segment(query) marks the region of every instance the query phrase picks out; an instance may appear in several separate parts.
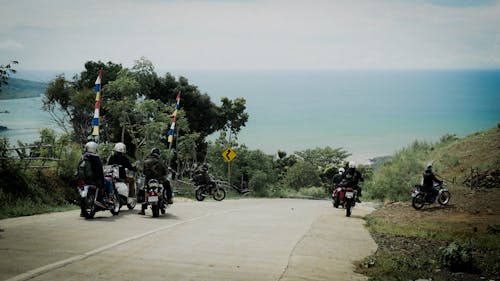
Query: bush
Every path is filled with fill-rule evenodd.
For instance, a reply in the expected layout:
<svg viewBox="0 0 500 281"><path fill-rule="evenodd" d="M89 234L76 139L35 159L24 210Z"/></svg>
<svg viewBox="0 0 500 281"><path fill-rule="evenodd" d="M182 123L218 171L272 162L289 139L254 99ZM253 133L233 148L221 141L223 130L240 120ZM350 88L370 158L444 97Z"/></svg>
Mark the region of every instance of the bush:
<svg viewBox="0 0 500 281"><path fill-rule="evenodd" d="M471 251L468 247L461 245L455 242L453 242L446 247L441 248L439 252L439 256L441 265L449 269L454 272L474 272L476 271L473 257Z"/></svg>

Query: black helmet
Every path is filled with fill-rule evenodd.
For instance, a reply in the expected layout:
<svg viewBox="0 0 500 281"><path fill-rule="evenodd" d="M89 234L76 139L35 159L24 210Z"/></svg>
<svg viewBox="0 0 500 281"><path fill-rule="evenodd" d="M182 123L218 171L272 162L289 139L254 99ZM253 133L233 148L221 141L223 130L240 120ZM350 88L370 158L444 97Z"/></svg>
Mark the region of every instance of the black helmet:
<svg viewBox="0 0 500 281"><path fill-rule="evenodd" d="M161 152L159 148L153 148L150 153L152 155L160 156Z"/></svg>

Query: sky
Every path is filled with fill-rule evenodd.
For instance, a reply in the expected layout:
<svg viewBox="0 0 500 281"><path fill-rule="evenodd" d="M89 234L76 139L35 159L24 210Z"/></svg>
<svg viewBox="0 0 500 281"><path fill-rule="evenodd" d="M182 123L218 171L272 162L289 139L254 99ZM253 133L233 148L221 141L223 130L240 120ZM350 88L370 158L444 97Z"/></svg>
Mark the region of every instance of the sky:
<svg viewBox="0 0 500 281"><path fill-rule="evenodd" d="M105 0L47 0L43 1L25 0L0 0L0 65L15 60L19 61L18 70L83 70L84 63L89 60L119 63L130 68L141 56L151 61L157 70L196 69L202 70L317 69L453 69L500 68L500 1L492 0L245 0Z"/></svg>

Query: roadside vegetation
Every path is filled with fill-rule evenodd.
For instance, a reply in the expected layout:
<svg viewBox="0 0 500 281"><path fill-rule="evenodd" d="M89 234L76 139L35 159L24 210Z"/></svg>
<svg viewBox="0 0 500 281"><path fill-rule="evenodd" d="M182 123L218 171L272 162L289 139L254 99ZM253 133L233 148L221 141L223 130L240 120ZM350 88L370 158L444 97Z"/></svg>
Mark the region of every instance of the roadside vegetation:
<svg viewBox="0 0 500 281"><path fill-rule="evenodd" d="M415 142L388 159L377 168L371 181L366 184L367 195L385 202L384 206L366 217L366 224L378 246L377 252L359 263L358 271L371 277L372 280L500 280L500 157L500 128L497 127L459 139L450 135L445 136L437 143ZM411 205L410 191L414 184L419 184L425 163L433 161L436 173L446 180L452 196L450 204L446 206L432 205L426 206L421 210L414 210Z"/></svg>

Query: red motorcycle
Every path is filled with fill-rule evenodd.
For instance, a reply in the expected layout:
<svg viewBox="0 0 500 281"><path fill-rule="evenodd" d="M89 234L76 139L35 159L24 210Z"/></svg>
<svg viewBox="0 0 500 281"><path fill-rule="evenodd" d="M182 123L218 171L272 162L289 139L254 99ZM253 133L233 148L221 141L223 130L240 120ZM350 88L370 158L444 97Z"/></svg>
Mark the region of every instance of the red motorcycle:
<svg viewBox="0 0 500 281"><path fill-rule="evenodd" d="M355 205L356 201L357 191L352 187L348 187L339 185L333 190L332 195L333 205L336 209L337 207L342 206L345 210L346 208L346 216L349 218L352 212L352 209Z"/></svg>

